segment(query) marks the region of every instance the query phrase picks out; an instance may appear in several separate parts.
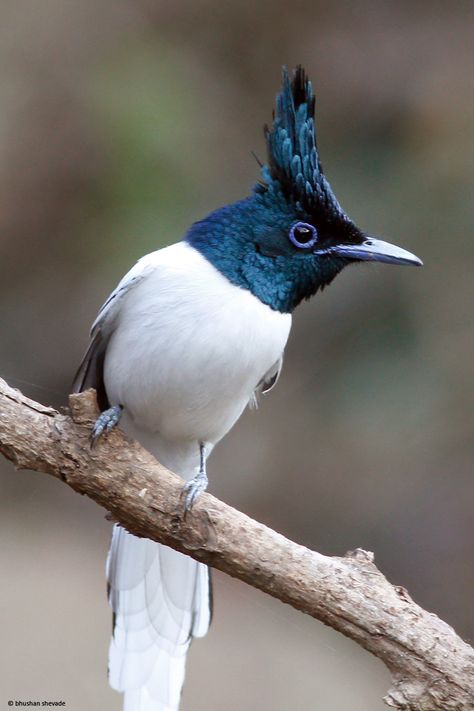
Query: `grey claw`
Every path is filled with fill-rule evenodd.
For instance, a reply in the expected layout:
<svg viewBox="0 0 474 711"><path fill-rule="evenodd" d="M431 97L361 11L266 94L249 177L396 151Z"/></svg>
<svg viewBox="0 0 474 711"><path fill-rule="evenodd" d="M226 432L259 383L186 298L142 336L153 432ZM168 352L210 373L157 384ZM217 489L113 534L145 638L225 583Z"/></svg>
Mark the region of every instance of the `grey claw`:
<svg viewBox="0 0 474 711"><path fill-rule="evenodd" d="M90 436L91 445L92 447L103 434L111 431L119 423L123 410L122 406L118 405L110 408L102 412L96 421L92 429Z"/></svg>
<svg viewBox="0 0 474 711"><path fill-rule="evenodd" d="M182 489L182 493L185 497L184 506L185 513L187 513L193 506L197 499L203 491L205 491L208 485L208 480L207 475L203 472L199 472L196 476L184 485Z"/></svg>

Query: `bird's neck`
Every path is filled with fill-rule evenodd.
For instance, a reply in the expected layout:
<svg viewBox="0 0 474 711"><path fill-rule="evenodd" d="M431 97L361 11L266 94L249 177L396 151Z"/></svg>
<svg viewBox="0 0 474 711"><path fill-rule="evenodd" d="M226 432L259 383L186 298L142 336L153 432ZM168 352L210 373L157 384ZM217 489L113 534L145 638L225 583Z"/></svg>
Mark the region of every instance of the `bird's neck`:
<svg viewBox="0 0 474 711"><path fill-rule="evenodd" d="M269 225L286 233L294 217L290 210L283 203L269 208L257 193L236 203L219 209L192 226L185 238L189 244L196 249L233 284L248 290L261 301L274 310L284 313L291 313L301 300L314 294L318 287L318 280L313 267L309 263L305 269L299 260L291 260L283 255L270 257L262 253L259 247L258 233Z"/></svg>

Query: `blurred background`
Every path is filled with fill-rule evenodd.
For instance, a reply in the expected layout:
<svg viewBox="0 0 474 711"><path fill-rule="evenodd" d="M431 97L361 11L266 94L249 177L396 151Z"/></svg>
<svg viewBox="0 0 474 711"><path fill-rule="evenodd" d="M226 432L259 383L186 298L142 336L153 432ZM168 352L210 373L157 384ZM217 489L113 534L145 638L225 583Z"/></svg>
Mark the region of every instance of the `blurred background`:
<svg viewBox="0 0 474 711"><path fill-rule="evenodd" d="M406 587L418 603L448 621L464 638L473 640L474 531L473 500L474 200L473 4L469 2L323 2L315 0L252 2L117 0L27 0L2 3L0 14L0 375L32 397L57 407L64 405L96 311L126 270L142 254L179 240L190 223L218 206L245 196L259 174L251 151L264 158L263 124L270 120L282 64L304 63L316 87L319 144L326 172L341 203L360 227L410 249L426 262L423 270L372 265L348 269L331 287L297 311L282 378L257 412L247 412L210 460L210 492L297 541L326 554L339 555L358 546L374 551L376 563L392 582ZM103 510L47 476L16 471L4 460L0 464L0 630L0 711L9 699L64 700L68 711L121 709L121 697L107 687L106 671L111 618L105 596L104 565L111 531ZM215 616L210 635L192 646L181 711L320 709L326 711L381 711L390 677L381 664L337 633L230 578L215 573Z"/></svg>

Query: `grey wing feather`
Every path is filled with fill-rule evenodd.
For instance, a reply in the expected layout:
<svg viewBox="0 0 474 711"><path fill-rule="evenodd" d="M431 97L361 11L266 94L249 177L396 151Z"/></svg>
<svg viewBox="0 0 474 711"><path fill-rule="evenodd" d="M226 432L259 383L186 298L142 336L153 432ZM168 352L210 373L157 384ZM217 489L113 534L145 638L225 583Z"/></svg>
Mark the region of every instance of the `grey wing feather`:
<svg viewBox="0 0 474 711"><path fill-rule="evenodd" d="M108 338L104 338L100 328L96 328L91 334L91 340L84 356L73 380L72 391L75 393L82 392L90 387L96 389L99 406L102 411L108 408L109 404L105 390L103 375L103 368Z"/></svg>
<svg viewBox="0 0 474 711"><path fill-rule="evenodd" d="M258 397L262 394L269 392L277 383L282 369L283 361L283 357L282 355L265 374L257 385L250 401L250 407L256 408L258 404Z"/></svg>
<svg viewBox="0 0 474 711"><path fill-rule="evenodd" d="M277 382L280 376L283 364L283 355L270 369L264 376L259 383L257 387L257 392L264 394L268 392L273 389Z"/></svg>
<svg viewBox="0 0 474 711"><path fill-rule="evenodd" d="M140 260L123 278L100 309L91 329L91 340L73 380L73 393L81 392L88 388L96 389L99 406L102 411L110 406L106 393L103 374L105 357L108 343L111 335L115 329L120 308L120 304L125 295L151 271L151 266Z"/></svg>

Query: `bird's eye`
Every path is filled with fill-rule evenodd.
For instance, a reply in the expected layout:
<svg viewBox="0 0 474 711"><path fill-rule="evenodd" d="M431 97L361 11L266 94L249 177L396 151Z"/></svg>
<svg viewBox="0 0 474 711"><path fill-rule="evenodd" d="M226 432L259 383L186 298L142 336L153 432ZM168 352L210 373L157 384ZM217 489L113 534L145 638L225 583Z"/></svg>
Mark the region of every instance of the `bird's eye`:
<svg viewBox="0 0 474 711"><path fill-rule="evenodd" d="M317 230L313 225L302 222L297 222L290 228L289 237L290 241L299 249L308 249L312 247L316 244L318 237Z"/></svg>

